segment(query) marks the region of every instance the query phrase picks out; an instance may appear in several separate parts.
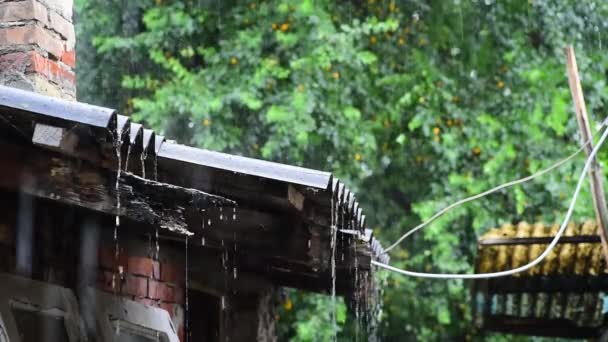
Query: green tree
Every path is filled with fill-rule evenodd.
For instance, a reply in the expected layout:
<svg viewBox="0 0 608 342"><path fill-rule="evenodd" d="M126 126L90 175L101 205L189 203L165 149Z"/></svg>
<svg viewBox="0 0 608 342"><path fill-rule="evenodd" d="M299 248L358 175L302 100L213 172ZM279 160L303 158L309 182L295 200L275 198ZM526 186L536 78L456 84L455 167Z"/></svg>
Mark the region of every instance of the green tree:
<svg viewBox="0 0 608 342"><path fill-rule="evenodd" d="M356 190L374 230L388 244L410 227L451 202L502 182L527 175L573 152L578 144L565 73L563 46L575 43L587 101L592 117L599 120L606 111L608 55L602 50L608 5L602 2L565 0L447 1L434 0L368 1L293 0L237 1L109 1L79 0L79 97L116 107L185 144L333 171ZM392 265L412 269L441 272L471 272L479 233L497 224L523 220L553 222L562 219L581 162L573 163L542 179L470 204L449 214L392 252ZM386 286L380 335L386 340L430 340L473 336L468 283L460 281L441 282L390 276ZM325 339L329 326L303 318L327 310L320 297L291 294L292 309L282 312L282 337L305 341ZM590 196L586 192L574 215L579 218L592 215ZM356 329L344 322L340 337L350 341Z"/></svg>

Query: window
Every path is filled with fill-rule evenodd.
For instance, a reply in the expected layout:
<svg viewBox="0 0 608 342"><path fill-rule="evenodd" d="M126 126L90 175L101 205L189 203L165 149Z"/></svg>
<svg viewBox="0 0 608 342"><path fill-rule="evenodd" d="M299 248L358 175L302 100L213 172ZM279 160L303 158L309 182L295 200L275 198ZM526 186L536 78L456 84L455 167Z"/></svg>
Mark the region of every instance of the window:
<svg viewBox="0 0 608 342"><path fill-rule="evenodd" d="M69 341L65 326L63 313L59 312L47 312L17 304L11 304L13 316L16 322L19 335L22 342L34 342L41 341L58 342Z"/></svg>
<svg viewBox="0 0 608 342"><path fill-rule="evenodd" d="M35 342L39 341L60 342L75 342L85 340L83 327L78 309L78 303L72 291L69 289L54 285L8 274L0 273L0 283L2 287L0 294L0 342Z"/></svg>

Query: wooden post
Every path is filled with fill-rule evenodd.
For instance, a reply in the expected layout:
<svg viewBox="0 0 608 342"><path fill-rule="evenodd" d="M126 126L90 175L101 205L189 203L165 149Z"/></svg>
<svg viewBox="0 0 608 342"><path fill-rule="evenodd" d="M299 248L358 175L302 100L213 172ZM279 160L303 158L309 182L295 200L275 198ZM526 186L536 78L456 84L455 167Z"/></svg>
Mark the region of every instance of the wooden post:
<svg viewBox="0 0 608 342"><path fill-rule="evenodd" d="M593 142L590 140L592 136L581 84L579 76L575 54L572 46L566 46L566 63L568 79L574 106L575 112L581 135L581 139L583 143L590 141L585 147L586 156L589 156L593 148ZM595 212L597 221L599 225L599 233L601 237L602 246L605 258L608 264L608 211L604 194L602 180L602 171L595 157L589 170L589 177Z"/></svg>

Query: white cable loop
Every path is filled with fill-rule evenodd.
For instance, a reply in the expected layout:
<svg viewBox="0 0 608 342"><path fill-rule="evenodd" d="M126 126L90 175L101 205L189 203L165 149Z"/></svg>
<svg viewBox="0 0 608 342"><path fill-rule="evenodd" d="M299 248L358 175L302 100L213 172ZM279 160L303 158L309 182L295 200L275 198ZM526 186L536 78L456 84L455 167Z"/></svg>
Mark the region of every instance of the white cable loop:
<svg viewBox="0 0 608 342"><path fill-rule="evenodd" d="M483 192L458 201L442 209L433 215L432 217L416 226L405 233L397 240L383 251L380 255L386 254L387 253L398 245L404 240L419 230L425 227L449 211L464 204L486 196L506 188L529 181L533 179L541 176L563 165L572 159L585 149L585 147L592 141L587 141L575 152L567 157L553 164L547 168L539 171L533 174L517 180L510 181Z"/></svg>
<svg viewBox="0 0 608 342"><path fill-rule="evenodd" d="M517 273L526 271L540 263L554 248L565 230L572 215L576 201L580 192L584 180L590 166L594 160L594 158L608 136L608 129L606 129L595 147L594 147L586 161L580 176L566 215L557 233L551 242L542 254L528 264L509 270L497 272L474 274L442 274L417 272L404 270L373 260L370 262L374 265L403 275L422 278L443 279L483 279L509 276Z"/></svg>

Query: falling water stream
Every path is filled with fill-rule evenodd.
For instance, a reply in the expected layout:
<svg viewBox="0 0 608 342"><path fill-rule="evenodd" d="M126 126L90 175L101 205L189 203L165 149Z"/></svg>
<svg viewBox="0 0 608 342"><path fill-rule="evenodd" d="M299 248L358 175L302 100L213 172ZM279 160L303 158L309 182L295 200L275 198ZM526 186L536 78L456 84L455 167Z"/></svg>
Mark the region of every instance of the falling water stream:
<svg viewBox="0 0 608 342"><path fill-rule="evenodd" d="M140 154L140 160L142 172L142 178L146 178L145 162L146 156L147 158L147 154L145 151Z"/></svg>
<svg viewBox="0 0 608 342"><path fill-rule="evenodd" d="M205 246L205 239L204 235L205 227L205 214L206 210L202 208L201 213L201 245L204 246Z"/></svg>
<svg viewBox="0 0 608 342"><path fill-rule="evenodd" d="M330 244L331 252L331 306L330 311L332 330L332 340L336 341L337 337L336 314L336 233L337 229L336 224L337 219L336 212L336 203L332 191L331 208L331 240Z"/></svg>
<svg viewBox="0 0 608 342"><path fill-rule="evenodd" d="M189 297L188 293L189 283L189 269L188 258L189 260L188 251L188 247L189 243L188 236L186 236L185 241L185 313L185 337L184 337L186 342L189 341L189 314L188 316L189 310Z"/></svg>
<svg viewBox="0 0 608 342"><path fill-rule="evenodd" d="M130 143L127 150L125 165L124 168L126 169L123 171L128 172L129 160L131 152L131 148L132 146Z"/></svg>
<svg viewBox="0 0 608 342"><path fill-rule="evenodd" d="M234 232L233 235L233 279L237 280L237 262L236 257L237 251L236 232Z"/></svg>
<svg viewBox="0 0 608 342"><path fill-rule="evenodd" d="M122 277L122 267L119 263L119 250L118 231L120 224L120 211L121 207L120 198L120 188L121 166L122 168L121 161L122 134L116 130L115 149L117 160L117 171L115 187L116 197L116 209L115 224L114 229L113 236L115 251L114 256L117 269L113 274L112 279L112 288L116 296L117 293L116 280L116 276Z"/></svg>

